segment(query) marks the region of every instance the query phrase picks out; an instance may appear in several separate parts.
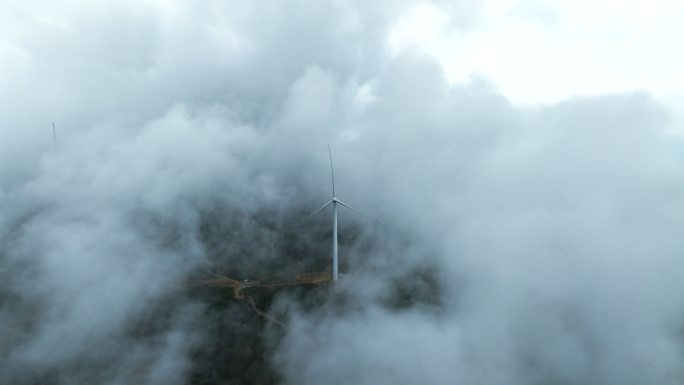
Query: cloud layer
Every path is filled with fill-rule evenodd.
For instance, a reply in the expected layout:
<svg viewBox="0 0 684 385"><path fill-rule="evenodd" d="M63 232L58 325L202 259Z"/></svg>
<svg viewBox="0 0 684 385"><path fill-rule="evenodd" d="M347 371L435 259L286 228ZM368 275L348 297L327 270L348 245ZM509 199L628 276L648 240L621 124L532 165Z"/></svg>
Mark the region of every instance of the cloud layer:
<svg viewBox="0 0 684 385"><path fill-rule="evenodd" d="M330 196L326 142L333 144L338 194L346 202L380 220L384 226L344 211L340 219L344 278L313 307L298 295L278 294L272 310L287 319L287 329L257 331L270 350L263 352L264 366L283 384L345 383L524 384L678 384L683 377L681 333L684 285L679 276L683 206L680 142L669 112L645 92L606 95L522 108L511 103L486 79L474 78L466 84L449 85L438 62L409 50L394 53L387 45L396 22L416 5L411 2L296 2L280 4L208 1L191 5L178 2L52 3L33 1L10 5L0 18L0 83L0 230L0 327L0 381L15 383L187 383L193 381L193 356L217 336L204 327L211 302L186 294L184 286L210 268L273 276L328 265L328 216L305 218ZM463 33L477 25L478 8L470 2L443 5ZM217 323L235 331L235 342L245 326L244 314L231 310ZM49 130L56 121L56 146Z"/></svg>

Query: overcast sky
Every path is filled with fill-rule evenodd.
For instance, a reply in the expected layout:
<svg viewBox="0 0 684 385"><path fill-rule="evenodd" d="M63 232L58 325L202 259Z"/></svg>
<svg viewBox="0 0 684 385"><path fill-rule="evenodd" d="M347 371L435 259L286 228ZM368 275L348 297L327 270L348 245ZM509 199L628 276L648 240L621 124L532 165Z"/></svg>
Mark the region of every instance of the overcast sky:
<svg viewBox="0 0 684 385"><path fill-rule="evenodd" d="M340 212L342 278L317 309L305 309L294 296L277 296L273 309L289 325L276 339L267 325L263 337L273 349L265 359L284 384L681 384L684 378L683 338L684 162L682 136L682 54L678 46L684 7L677 1L320 1L27 1L2 1L0 25L0 329L0 383L184 384L193 372L193 352L214 340L203 299L178 299L179 286L212 266L251 272L269 265L280 273L296 272L305 256L328 266L330 211L307 221L306 216L330 198L327 142L334 150L337 192L344 201L385 223L383 227L345 211ZM226 324L245 323L227 312ZM141 324L150 325L143 339L138 333Z"/></svg>
<svg viewBox="0 0 684 385"><path fill-rule="evenodd" d="M473 2L478 14L467 29L453 27L450 23L449 10L426 4L419 5L398 22L391 37L391 45L398 51L411 47L428 53L439 59L444 67L450 82L464 82L473 74L491 78L501 92L516 102L527 103L547 103L578 95L591 95L640 89L647 90L662 100L680 107L683 96L680 85L684 81L680 69L684 63L684 54L676 48L681 34L681 18L684 13L684 3L671 0L641 1L637 0L621 1L606 0L592 1L497 0L493 1Z"/></svg>

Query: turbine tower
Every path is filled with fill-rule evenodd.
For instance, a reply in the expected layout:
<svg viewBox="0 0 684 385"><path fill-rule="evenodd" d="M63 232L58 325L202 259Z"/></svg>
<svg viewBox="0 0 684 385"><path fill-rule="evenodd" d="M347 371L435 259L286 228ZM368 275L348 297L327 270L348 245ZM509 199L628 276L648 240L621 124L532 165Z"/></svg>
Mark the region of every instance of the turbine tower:
<svg viewBox="0 0 684 385"><path fill-rule="evenodd" d="M310 215L313 216L328 206L332 204L333 210L333 227L332 248L333 264L332 273L333 281L337 281L339 277L338 270L338 247L337 224L337 206L339 205L343 206L352 211L363 216L366 215L362 213L339 200L335 192L334 173L332 155L329 143L328 145L330 159L332 186L332 199Z"/></svg>

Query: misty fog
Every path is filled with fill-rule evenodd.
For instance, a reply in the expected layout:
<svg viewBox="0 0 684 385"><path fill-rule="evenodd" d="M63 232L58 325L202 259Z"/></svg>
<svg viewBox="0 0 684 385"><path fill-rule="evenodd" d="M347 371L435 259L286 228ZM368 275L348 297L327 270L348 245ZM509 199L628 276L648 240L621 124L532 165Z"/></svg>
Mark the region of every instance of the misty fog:
<svg viewBox="0 0 684 385"><path fill-rule="evenodd" d="M439 61L415 49L391 50L387 40L396 24L420 2L302 1L103 2L30 0L5 4L0 15L0 332L0 383L5 384L469 384L681 384L684 380L684 260L684 192L681 125L671 108L646 90L571 97L560 102L523 104L508 99L487 76L473 75L467 82L449 82ZM328 142L333 152L337 195L372 219L340 208L340 281L317 288L275 291L262 300L284 328L254 313L247 303L232 300L232 289L193 287L216 273L238 279L289 280L298 273L330 270L331 211L308 215L331 198ZM434 2L450 15L449 27L464 34L478 26L478 1Z"/></svg>

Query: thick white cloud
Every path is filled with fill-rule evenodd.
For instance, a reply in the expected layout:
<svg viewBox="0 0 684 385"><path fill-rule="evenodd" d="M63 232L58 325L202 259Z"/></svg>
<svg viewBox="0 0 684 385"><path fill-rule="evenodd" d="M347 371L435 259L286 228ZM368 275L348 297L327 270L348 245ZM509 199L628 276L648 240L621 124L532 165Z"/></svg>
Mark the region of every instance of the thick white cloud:
<svg viewBox="0 0 684 385"><path fill-rule="evenodd" d="M408 2L300 1L276 4L263 2L32 2L10 3L0 18L0 237L0 326L9 331L0 337L0 383L186 383L194 372L193 354L216 337L206 325L206 302L183 294L184 281L211 262L242 272L276 275L305 265L305 254L326 260L328 218L304 218L329 196L326 141L333 143L339 195L357 208L381 219L383 227L343 211L341 215L344 279L314 307L282 294L272 310L288 317L288 328L270 342L274 353L265 357L284 383L399 383L528 384L533 383L676 384L682 381L681 331L684 285L678 277L684 207L681 143L673 113L648 93L632 91L554 101L575 92L552 90L559 86L547 77L520 75L541 72L536 55L556 55L559 48L529 28L571 36L580 8L537 3ZM489 43L482 48L519 71L497 73L467 53L482 76L455 83L447 45L451 38ZM509 93L507 80L542 91L541 104L521 108ZM516 42L535 49L496 51L504 36L524 24ZM591 28L573 41L581 51L615 46L614 39L584 47ZM234 328L237 341L245 321L230 311L222 321ZM586 64L586 78L601 78L605 67ZM620 32L627 23L600 23L588 24ZM634 83L600 92L649 87ZM57 125L57 146L52 146L51 121ZM645 18L630 4L628 18ZM427 21L435 21L434 30L421 31Z"/></svg>

